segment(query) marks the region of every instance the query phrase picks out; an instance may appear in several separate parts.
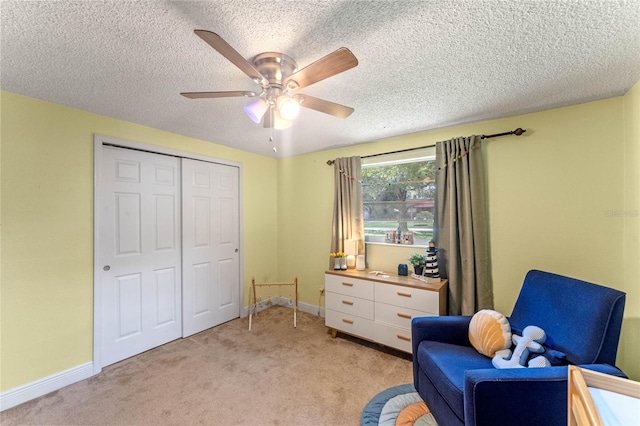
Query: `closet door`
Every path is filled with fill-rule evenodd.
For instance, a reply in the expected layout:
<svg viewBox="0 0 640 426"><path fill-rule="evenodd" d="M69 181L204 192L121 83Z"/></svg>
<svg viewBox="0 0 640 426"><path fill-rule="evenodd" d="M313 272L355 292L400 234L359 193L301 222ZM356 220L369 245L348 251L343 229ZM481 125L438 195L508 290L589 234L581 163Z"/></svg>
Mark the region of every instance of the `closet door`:
<svg viewBox="0 0 640 426"><path fill-rule="evenodd" d="M240 316L239 249L239 171L237 167L187 159L182 159L183 258L183 338Z"/></svg>
<svg viewBox="0 0 640 426"><path fill-rule="evenodd" d="M105 366L137 354L180 337L182 332L181 303L180 160L175 157L117 148L103 147L102 152L100 193L94 195L99 198L100 219L99 256L100 279L96 291L100 291L100 342L101 365Z"/></svg>

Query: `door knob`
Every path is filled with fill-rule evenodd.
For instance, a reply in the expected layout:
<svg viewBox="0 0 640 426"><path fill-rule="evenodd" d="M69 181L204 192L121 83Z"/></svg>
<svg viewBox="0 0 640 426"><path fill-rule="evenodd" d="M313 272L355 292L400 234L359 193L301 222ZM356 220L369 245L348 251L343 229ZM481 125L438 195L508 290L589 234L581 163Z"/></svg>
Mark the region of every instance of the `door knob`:
<svg viewBox="0 0 640 426"><path fill-rule="evenodd" d="M110 270L110 266L109 265L105 265L103 268L104 271L108 271Z"/></svg>
<svg viewBox="0 0 640 426"><path fill-rule="evenodd" d="M237 249L236 247L235 252L238 253L239 249L238 251L238 247Z"/></svg>

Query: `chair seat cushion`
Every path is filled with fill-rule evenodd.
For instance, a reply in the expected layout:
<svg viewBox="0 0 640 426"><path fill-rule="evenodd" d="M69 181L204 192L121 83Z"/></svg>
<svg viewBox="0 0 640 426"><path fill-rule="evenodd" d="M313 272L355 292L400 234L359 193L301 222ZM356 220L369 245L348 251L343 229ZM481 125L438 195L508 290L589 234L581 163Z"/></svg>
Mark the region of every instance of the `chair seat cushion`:
<svg viewBox="0 0 640 426"><path fill-rule="evenodd" d="M479 353L472 346L463 346L433 341L422 341L419 346L414 360L436 388L438 392L460 419L464 418L464 383L466 370L485 369L493 369L491 359Z"/></svg>

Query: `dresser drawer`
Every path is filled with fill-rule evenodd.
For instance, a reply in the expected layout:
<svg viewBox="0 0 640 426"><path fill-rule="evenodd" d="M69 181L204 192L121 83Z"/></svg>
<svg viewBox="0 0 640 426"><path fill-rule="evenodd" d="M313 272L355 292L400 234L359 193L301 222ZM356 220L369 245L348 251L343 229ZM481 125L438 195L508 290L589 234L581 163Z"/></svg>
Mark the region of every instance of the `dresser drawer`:
<svg viewBox="0 0 640 426"><path fill-rule="evenodd" d="M353 315L372 320L374 319L374 303L373 301L331 292L326 292L325 304L327 309Z"/></svg>
<svg viewBox="0 0 640 426"><path fill-rule="evenodd" d="M411 329L411 320L416 317L434 316L435 314L425 312L412 309L379 302L375 302L375 321L384 323L409 330Z"/></svg>
<svg viewBox="0 0 640 426"><path fill-rule="evenodd" d="M439 312L439 297L438 292L421 289L412 287L400 286L390 284L386 284L375 282L375 300L384 303L430 313L436 316Z"/></svg>
<svg viewBox="0 0 640 426"><path fill-rule="evenodd" d="M325 288L326 292L336 293L356 297L363 299L373 300L374 291L373 282L361 279L335 275L329 274L325 274Z"/></svg>
<svg viewBox="0 0 640 426"><path fill-rule="evenodd" d="M376 322L374 333L375 341L384 345L398 349L410 353L412 352L411 335L410 331L405 329L396 327L389 325Z"/></svg>
<svg viewBox="0 0 640 426"><path fill-rule="evenodd" d="M364 338L368 340L374 340L374 321L356 316L328 309L325 310L325 326L356 336Z"/></svg>

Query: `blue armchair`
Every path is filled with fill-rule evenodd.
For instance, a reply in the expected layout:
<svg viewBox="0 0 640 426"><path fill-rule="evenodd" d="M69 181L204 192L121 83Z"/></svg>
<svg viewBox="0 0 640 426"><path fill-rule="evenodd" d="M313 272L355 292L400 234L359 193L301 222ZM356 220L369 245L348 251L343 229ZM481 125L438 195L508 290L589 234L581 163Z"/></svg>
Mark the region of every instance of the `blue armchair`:
<svg viewBox="0 0 640 426"><path fill-rule="evenodd" d="M492 366L491 359L477 352L469 342L468 328L472 316L414 317L412 324L413 363L414 385L440 426L457 425L567 425L567 366L555 366L544 368L496 369ZM615 363L625 301L625 293L605 287L550 273L532 270L527 275L509 321L513 332L519 335L525 326L534 325L541 327L547 334L546 348L565 355L568 363L621 377L627 377L615 367Z"/></svg>

